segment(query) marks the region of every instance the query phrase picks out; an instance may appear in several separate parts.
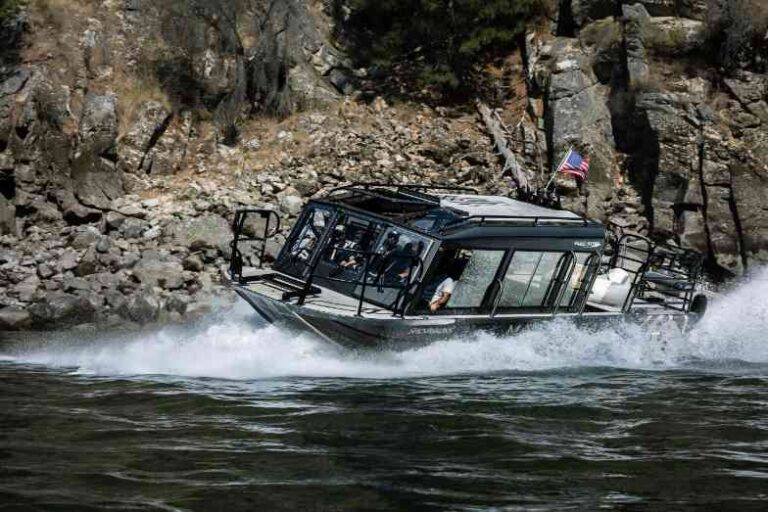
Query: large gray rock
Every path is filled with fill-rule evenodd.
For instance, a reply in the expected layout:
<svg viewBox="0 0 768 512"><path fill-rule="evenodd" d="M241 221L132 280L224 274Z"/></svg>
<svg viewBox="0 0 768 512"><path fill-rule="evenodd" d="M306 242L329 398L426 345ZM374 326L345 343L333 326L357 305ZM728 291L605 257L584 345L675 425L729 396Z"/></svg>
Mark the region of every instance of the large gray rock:
<svg viewBox="0 0 768 512"><path fill-rule="evenodd" d="M41 300L31 305L28 310L34 323L41 327L73 325L92 321L96 312L94 305L86 298L74 295L58 292L49 293Z"/></svg>
<svg viewBox="0 0 768 512"><path fill-rule="evenodd" d="M180 263L175 261L161 261L154 259L146 259L142 258L133 268L133 272L142 284L151 287L158 287L171 290L180 289L184 284L184 280L183 275L184 269Z"/></svg>
<svg viewBox="0 0 768 512"><path fill-rule="evenodd" d="M217 249L226 255L229 251L229 245L232 239L232 233L230 223L221 216L214 214L206 214L200 217L173 222L165 229L165 239L174 244L188 248L193 251L204 249Z"/></svg>
<svg viewBox="0 0 768 512"><path fill-rule="evenodd" d="M626 64L629 77L629 86L636 88L643 87L648 81L650 77L650 67L647 60L646 53L646 40L647 27L650 26L651 18L645 8L641 4L623 5L623 15L625 19L624 39L625 43L626 59Z"/></svg>
<svg viewBox="0 0 768 512"><path fill-rule="evenodd" d="M133 321L143 325L156 321L160 311L160 303L157 297L149 292L135 295L130 298L122 309L123 315Z"/></svg>
<svg viewBox="0 0 768 512"><path fill-rule="evenodd" d="M0 309L0 331L6 330L7 331L19 330L27 328L31 326L31 316L29 312L18 308L7 307Z"/></svg>
<svg viewBox="0 0 768 512"><path fill-rule="evenodd" d="M117 99L112 95L90 95L86 97L80 125L79 144L72 158L72 182L75 195L82 204L89 207L105 210L109 208L112 200L124 195L124 186L122 174L115 165L118 159L115 143L118 134Z"/></svg>
<svg viewBox="0 0 768 512"><path fill-rule="evenodd" d="M572 146L591 158L590 176L586 186L592 197L610 196L617 167L614 157L615 147L611 112L607 106L611 88L600 83L594 73L589 55L584 54L577 40L558 38L552 46L551 53L554 59L548 81L548 103L546 122L552 145L551 150L554 157L552 162L553 170ZM598 208L599 202L593 200L586 203L571 203L569 207L585 211L591 215L602 216L602 211ZM573 179L558 175L559 182L564 186L573 186Z"/></svg>

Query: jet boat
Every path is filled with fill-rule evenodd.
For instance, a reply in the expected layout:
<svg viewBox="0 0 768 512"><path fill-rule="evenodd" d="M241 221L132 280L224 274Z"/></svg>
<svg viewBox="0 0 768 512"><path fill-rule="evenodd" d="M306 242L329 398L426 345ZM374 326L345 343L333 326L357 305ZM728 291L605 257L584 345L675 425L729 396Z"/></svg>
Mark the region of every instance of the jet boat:
<svg viewBox="0 0 768 512"><path fill-rule="evenodd" d="M406 348L481 330L504 334L542 322L564 317L580 324L600 324L621 319L644 323L672 320L684 324L702 315L707 299L698 292L703 259L699 253L673 245L659 244L637 234L625 233L568 211L501 196L482 195L467 188L377 184L355 184L338 188L306 204L269 269L262 268L268 242L280 238L280 218L274 210L250 209L236 211L233 227L232 255L228 275L230 285L264 320L311 332L333 343L356 348Z"/></svg>

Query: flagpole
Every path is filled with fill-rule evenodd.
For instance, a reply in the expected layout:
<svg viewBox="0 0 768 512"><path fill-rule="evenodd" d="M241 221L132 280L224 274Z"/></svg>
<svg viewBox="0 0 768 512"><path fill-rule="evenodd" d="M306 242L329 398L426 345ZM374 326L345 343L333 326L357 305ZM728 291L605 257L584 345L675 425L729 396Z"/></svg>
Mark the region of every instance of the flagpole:
<svg viewBox="0 0 768 512"><path fill-rule="evenodd" d="M545 192L547 191L554 180L557 174L560 170L570 154L571 154L572 148L569 148L564 157L554 171L551 176L544 189L544 193Z"/></svg>

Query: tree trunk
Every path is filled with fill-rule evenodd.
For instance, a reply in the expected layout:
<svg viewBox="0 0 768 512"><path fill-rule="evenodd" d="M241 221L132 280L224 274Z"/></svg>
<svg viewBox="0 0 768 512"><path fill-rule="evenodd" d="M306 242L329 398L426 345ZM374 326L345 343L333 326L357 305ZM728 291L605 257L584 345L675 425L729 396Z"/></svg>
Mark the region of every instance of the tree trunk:
<svg viewBox="0 0 768 512"><path fill-rule="evenodd" d="M487 130L492 136L497 150L504 159L505 162L502 174L509 172L515 181L519 190L524 191L528 191L530 187L528 177L526 173L518 163L514 154L508 146L506 137L499 121L493 115L489 107L479 100L476 100L477 108L485 125Z"/></svg>

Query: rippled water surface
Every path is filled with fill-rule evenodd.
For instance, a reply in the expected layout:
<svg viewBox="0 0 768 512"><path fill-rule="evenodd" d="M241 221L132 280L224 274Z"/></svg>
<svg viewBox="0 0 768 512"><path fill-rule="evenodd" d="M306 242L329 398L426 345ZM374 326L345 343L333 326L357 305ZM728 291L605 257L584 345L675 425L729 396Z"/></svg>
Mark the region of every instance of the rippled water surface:
<svg viewBox="0 0 768 512"><path fill-rule="evenodd" d="M614 509L631 510L766 510L768 494L768 286L766 273L716 302L705 320L686 336L673 331L657 334L618 324L597 332L583 332L563 322L502 339L485 336L444 342L406 352L355 354L336 350L310 338L253 323L245 308L198 328L85 341L76 336L47 338L45 342L5 341L0 352L0 508L24 510L488 510Z"/></svg>

